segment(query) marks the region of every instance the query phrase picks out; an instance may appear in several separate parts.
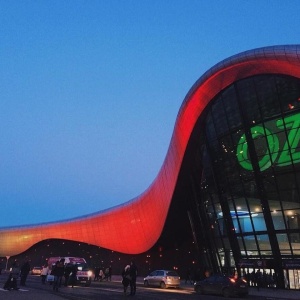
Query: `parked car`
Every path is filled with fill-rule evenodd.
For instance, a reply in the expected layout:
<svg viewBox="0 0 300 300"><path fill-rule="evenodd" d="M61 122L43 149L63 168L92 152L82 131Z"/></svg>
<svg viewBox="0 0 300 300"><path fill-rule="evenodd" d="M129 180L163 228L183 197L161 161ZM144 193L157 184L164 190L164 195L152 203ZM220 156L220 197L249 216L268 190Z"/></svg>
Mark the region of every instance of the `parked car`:
<svg viewBox="0 0 300 300"><path fill-rule="evenodd" d="M156 270L152 272L148 275L148 276L144 278L144 285L147 286L157 286L163 288L173 287L178 288L180 285L180 278L177 272L176 271L168 270Z"/></svg>
<svg viewBox="0 0 300 300"><path fill-rule="evenodd" d="M219 294L225 297L238 296L243 297L248 295L248 285L246 280L242 278L236 278L228 276L220 275L213 275L203 280L199 281L194 284L194 289L196 293L203 294Z"/></svg>
<svg viewBox="0 0 300 300"><path fill-rule="evenodd" d="M41 275L42 267L35 266L37 267L33 267L32 271L31 269L31 274L34 275Z"/></svg>

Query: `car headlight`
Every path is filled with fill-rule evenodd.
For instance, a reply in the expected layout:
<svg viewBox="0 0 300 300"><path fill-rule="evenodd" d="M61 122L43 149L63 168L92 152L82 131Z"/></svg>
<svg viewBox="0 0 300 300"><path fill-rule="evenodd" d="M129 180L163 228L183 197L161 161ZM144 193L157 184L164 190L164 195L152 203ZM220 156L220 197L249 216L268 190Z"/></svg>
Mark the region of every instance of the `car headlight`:
<svg viewBox="0 0 300 300"><path fill-rule="evenodd" d="M93 273L92 271L88 271L88 276L91 277Z"/></svg>

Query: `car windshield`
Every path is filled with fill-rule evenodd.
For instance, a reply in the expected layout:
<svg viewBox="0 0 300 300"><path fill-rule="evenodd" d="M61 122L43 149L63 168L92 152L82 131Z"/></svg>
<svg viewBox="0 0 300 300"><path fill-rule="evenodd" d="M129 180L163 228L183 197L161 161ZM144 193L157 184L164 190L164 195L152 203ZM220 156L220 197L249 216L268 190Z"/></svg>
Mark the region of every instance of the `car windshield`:
<svg viewBox="0 0 300 300"><path fill-rule="evenodd" d="M178 272L172 271L168 271L166 275L169 276L180 276L176 273Z"/></svg>

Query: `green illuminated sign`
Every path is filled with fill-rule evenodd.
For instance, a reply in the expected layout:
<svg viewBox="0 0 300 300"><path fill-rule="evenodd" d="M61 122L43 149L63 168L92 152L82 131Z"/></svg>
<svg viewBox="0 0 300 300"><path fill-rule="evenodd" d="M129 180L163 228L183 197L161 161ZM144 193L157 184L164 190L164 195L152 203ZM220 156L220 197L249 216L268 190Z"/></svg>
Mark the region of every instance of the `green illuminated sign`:
<svg viewBox="0 0 300 300"><path fill-rule="evenodd" d="M293 163L300 163L300 150L299 146L300 136L300 113L275 121L276 123L277 133L281 128L283 131L276 134L269 129L259 125L251 128L251 136L254 141L257 152L263 152L258 154L258 162L260 170L263 171L269 168L273 164L280 166L287 166ZM248 149L248 144L244 133L239 140L236 153L239 164L246 170L254 170L249 156ZM279 140L278 134L283 135ZM287 133L288 134L283 134L285 128Z"/></svg>

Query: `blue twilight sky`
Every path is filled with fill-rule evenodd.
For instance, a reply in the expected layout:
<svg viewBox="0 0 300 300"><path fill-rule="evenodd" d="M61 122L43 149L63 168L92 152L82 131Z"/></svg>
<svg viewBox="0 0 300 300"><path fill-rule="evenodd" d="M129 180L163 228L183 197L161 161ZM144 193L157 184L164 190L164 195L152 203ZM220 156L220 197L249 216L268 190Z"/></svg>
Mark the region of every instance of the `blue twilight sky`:
<svg viewBox="0 0 300 300"><path fill-rule="evenodd" d="M195 81L206 71L220 61L240 52L259 47L283 44L296 44L300 42L300 1L275 1L253 0L249 1L151 0L104 1L56 0L15 1L0 0L0 198L1 204L0 227L53 221L76 217L109 208L127 201L141 194L154 180L164 160L171 137L177 114L184 98Z"/></svg>

